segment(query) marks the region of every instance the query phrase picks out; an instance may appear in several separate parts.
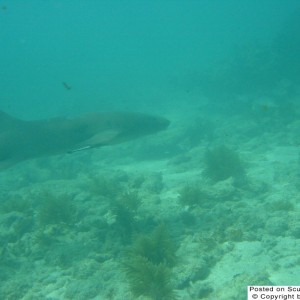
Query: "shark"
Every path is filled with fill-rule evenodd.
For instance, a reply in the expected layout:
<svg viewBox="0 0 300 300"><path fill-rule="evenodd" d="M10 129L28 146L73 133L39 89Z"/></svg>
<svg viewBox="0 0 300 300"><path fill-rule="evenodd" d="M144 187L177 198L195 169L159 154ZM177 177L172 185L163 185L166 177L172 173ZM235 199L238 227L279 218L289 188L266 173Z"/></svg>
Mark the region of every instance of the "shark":
<svg viewBox="0 0 300 300"><path fill-rule="evenodd" d="M25 160L34 159L39 157L69 153L122 143L164 130L169 126L170 121L163 117L141 113L131 112L88 113L77 117L72 118L62 117L29 121L16 118L0 110L0 170L5 169Z"/></svg>

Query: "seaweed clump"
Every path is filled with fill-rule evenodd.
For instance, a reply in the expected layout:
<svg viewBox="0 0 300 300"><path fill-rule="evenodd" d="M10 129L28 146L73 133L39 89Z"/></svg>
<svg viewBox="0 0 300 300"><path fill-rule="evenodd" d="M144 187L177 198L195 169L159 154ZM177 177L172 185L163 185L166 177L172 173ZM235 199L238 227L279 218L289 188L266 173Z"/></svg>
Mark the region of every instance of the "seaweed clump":
<svg viewBox="0 0 300 300"><path fill-rule="evenodd" d="M208 177L214 181L220 181L225 180L231 177L237 182L241 182L245 177L245 165L240 158L238 154L234 151L223 145L207 151L205 155L205 168L204 172Z"/></svg>
<svg viewBox="0 0 300 300"><path fill-rule="evenodd" d="M197 186L193 185L187 185L183 187L179 193L179 200L182 205L185 205L190 207L194 207L200 205L202 206L209 203L210 196L204 190Z"/></svg>
<svg viewBox="0 0 300 300"><path fill-rule="evenodd" d="M155 264L159 264L161 263L171 267L175 266L176 258L175 251L175 247L172 241L165 225L159 225L150 236L148 235L142 235L138 237L131 248L130 253L134 256L142 256L151 262Z"/></svg>
<svg viewBox="0 0 300 300"><path fill-rule="evenodd" d="M171 268L176 264L175 248L165 226L160 224L150 236L144 235L138 237L128 252L128 256L124 264L125 266L125 270L133 295L137 297L144 296L154 300L169 300L176 299L171 282Z"/></svg>
<svg viewBox="0 0 300 300"><path fill-rule="evenodd" d="M110 206L113 213L116 217L116 222L115 224L119 232L123 238L124 242L131 239L132 233L138 230L138 224L136 216L137 216L137 211L141 202L141 200L137 193L130 191L123 194L116 198L109 199Z"/></svg>
<svg viewBox="0 0 300 300"><path fill-rule="evenodd" d="M163 264L154 264L145 258L146 257L139 256L134 259L134 260L127 268L127 275L129 280L132 293L137 297L142 296L142 295L154 300L163 300L176 299L170 283L171 271Z"/></svg>
<svg viewBox="0 0 300 300"><path fill-rule="evenodd" d="M38 220L41 225L60 224L64 224L69 225L73 223L75 218L75 208L72 201L71 197L67 195L56 196L49 192L45 192L40 195L40 200L43 201L39 209L38 214Z"/></svg>
<svg viewBox="0 0 300 300"><path fill-rule="evenodd" d="M87 182L87 186L86 187L92 195L98 196L105 197L109 199L111 198L115 198L121 191L121 186L118 179L116 178L109 178L102 176L91 176Z"/></svg>

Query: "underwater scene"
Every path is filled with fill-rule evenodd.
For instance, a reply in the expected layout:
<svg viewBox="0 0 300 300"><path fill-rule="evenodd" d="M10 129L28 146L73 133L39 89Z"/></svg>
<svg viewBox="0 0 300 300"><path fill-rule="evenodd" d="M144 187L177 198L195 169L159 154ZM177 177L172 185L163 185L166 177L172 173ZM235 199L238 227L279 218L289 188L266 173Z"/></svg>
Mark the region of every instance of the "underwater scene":
<svg viewBox="0 0 300 300"><path fill-rule="evenodd" d="M300 286L300 2L296 0L83 0L0 0L0 291L0 299L9 300L109 300L183 300L206 299L236 300L247 299L247 286ZM283 297L262 299L297 299Z"/></svg>

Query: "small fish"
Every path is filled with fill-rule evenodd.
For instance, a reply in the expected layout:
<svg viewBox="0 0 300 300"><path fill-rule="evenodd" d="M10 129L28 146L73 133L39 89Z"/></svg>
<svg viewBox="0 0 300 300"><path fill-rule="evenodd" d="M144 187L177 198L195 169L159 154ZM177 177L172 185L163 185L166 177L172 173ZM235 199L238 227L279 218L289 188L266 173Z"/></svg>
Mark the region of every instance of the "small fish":
<svg viewBox="0 0 300 300"><path fill-rule="evenodd" d="M71 86L66 83L67 82L62 82L63 85L66 90L71 90Z"/></svg>

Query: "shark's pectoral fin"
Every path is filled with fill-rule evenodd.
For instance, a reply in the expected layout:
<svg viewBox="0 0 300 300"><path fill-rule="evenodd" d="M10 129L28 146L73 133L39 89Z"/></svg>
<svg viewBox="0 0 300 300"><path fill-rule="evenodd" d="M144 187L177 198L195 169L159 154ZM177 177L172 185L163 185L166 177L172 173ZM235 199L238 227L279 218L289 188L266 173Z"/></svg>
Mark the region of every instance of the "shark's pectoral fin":
<svg viewBox="0 0 300 300"><path fill-rule="evenodd" d="M109 130L98 133L94 135L89 139L83 142L83 146L88 146L91 148L99 147L112 144L115 139L120 135L120 131L118 130Z"/></svg>
<svg viewBox="0 0 300 300"><path fill-rule="evenodd" d="M117 138L120 133L120 131L113 130L109 130L94 135L90 138L89 139L84 141L79 147L68 152L71 153L76 152L92 148L95 148L108 145L113 144L115 139Z"/></svg>

